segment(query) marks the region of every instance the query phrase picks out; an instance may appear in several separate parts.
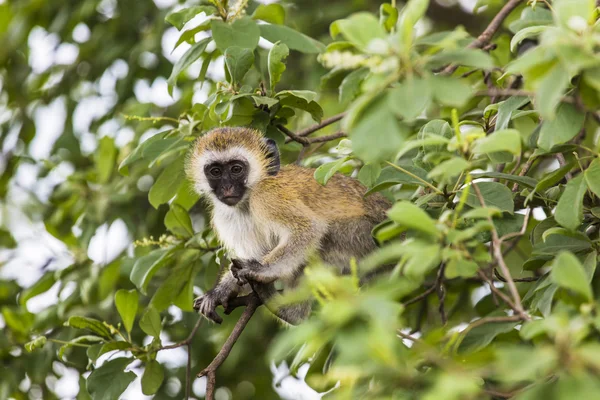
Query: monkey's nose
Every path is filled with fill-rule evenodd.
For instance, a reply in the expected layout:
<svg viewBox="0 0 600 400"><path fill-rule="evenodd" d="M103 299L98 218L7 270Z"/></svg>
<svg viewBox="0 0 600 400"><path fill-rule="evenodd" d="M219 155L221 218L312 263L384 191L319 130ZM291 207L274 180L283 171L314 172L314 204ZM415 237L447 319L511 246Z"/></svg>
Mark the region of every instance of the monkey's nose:
<svg viewBox="0 0 600 400"><path fill-rule="evenodd" d="M223 192L223 196L226 197L230 197L234 195L234 190L233 186L223 186L222 190Z"/></svg>

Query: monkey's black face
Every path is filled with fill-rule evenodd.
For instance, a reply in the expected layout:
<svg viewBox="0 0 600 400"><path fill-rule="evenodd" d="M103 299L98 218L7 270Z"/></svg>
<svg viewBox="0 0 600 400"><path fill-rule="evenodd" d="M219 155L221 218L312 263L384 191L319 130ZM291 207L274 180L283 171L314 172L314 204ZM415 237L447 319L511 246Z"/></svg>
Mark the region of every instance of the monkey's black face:
<svg viewBox="0 0 600 400"><path fill-rule="evenodd" d="M248 174L248 162L241 160L231 160L226 162L216 162L209 164L204 167L204 173L212 190L217 198L226 205L233 206L242 200L246 190L246 185Z"/></svg>

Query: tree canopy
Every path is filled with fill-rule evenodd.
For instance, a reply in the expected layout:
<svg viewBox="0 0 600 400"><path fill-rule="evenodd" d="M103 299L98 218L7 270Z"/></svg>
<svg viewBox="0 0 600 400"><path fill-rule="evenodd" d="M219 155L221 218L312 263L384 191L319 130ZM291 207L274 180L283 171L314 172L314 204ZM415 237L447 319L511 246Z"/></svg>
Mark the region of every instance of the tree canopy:
<svg viewBox="0 0 600 400"><path fill-rule="evenodd" d="M51 1L0 1L0 372L0 399L117 399L126 393L164 398L254 399L299 398L285 389L284 380L293 376L310 398L373 399L549 399L595 398L600 390L600 336L598 255L600 248L600 5L593 0L481 0L450 5L435 1L313 1L197 0L189 2L113 0ZM295 328L283 328L252 295L238 300L221 326L207 323L192 311L192 298L209 289L228 260L209 224L210 214L185 177L184 164L192 140L218 126L250 126L278 143L283 162L315 167L314 178L323 185L337 172L355 177L366 186L365 197L379 191L393 202L386 221L371 232L381 247L366 258L352 263L349 276L338 276L316 259L307 267L302 287L286 296L290 301L310 295L317 304L310 319ZM359 277L390 263L396 268L360 288ZM67 377L77 380L68 391Z"/></svg>

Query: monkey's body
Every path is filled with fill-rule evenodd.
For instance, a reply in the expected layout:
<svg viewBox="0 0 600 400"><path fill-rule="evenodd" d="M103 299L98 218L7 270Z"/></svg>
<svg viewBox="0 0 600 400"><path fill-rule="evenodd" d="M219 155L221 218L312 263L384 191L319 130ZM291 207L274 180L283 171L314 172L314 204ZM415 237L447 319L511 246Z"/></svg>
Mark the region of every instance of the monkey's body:
<svg viewBox="0 0 600 400"><path fill-rule="evenodd" d="M213 207L212 224L220 240L232 258L237 259L231 270L223 274L215 288L197 300L196 307L205 315L214 320L219 319L213 309L218 305L226 305L228 300L242 291L239 282L249 282L264 302L276 294L273 282L279 279L288 289L296 286L309 256L316 251L323 261L336 267L342 273L347 272L351 257L361 259L377 246L370 233L374 226L383 220L390 203L378 193L365 198L366 188L356 180L337 173L323 187L313 178L314 170L295 166L280 167L277 156L277 171L272 173L273 160L269 161L268 152L261 143L262 138L256 132L239 128L214 131L202 138L205 142L198 145L195 153L205 157L208 152L207 163L195 165L192 158L188 171L196 181L198 191L208 195ZM230 202L236 201L235 205L229 205L212 194L216 189L207 190L206 185L194 172L202 167L205 171L211 158L225 161L242 157L249 168L241 194L224 198ZM299 323L310 311L310 301L295 306L283 307L275 311L278 317L289 323ZM246 152L240 151L241 146L223 147L210 145L211 141L221 143L228 138L235 142L235 135L244 135L243 141ZM261 174L256 174L256 169L262 169Z"/></svg>

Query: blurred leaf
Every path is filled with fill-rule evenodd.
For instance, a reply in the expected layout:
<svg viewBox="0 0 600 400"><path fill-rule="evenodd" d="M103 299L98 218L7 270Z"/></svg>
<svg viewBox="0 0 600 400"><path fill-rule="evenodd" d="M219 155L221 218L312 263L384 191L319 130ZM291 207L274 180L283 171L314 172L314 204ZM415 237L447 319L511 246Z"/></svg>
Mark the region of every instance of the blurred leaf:
<svg viewBox="0 0 600 400"><path fill-rule="evenodd" d="M166 227L172 232L177 235L188 238L193 236L194 232L189 214L183 207L175 203L171 203L169 212L165 216L164 222Z"/></svg>
<svg viewBox="0 0 600 400"><path fill-rule="evenodd" d="M486 207L492 206L504 211L511 213L514 213L514 203L511 190L504 185L496 182L477 182L476 184L480 191ZM471 187L466 202L468 205L475 208L482 207L481 203L474 189ZM462 195L462 190L458 196Z"/></svg>
<svg viewBox="0 0 600 400"><path fill-rule="evenodd" d="M432 89L434 98L441 104L456 107L463 107L473 95L473 89L463 80L455 78L439 76L432 76L430 86Z"/></svg>
<svg viewBox="0 0 600 400"><path fill-rule="evenodd" d="M326 185L328 181L342 166L348 159L348 157L345 157L338 160L328 163L323 164L316 169L314 173L314 178L322 185Z"/></svg>
<svg viewBox="0 0 600 400"><path fill-rule="evenodd" d="M147 395L147 396L155 394L161 386L164 379L164 372L162 366L156 360L152 360L146 363L144 373L141 380L142 390L143 394Z"/></svg>
<svg viewBox="0 0 600 400"><path fill-rule="evenodd" d="M372 13L361 12L352 15L346 19L338 20L331 24L330 30L331 36L335 38L340 33L351 43L360 50L364 51L368 51L370 42L376 39L383 39L387 36L385 31L377 19Z"/></svg>
<svg viewBox="0 0 600 400"><path fill-rule="evenodd" d="M476 154L485 154L503 151L508 151L516 155L521 155L521 136L518 130L512 129L505 129L503 130L497 130L491 134L475 141L473 148L473 152Z"/></svg>
<svg viewBox="0 0 600 400"><path fill-rule="evenodd" d="M390 108L409 122L414 120L421 115L430 104L432 95L428 80L414 77L409 77L397 87L391 90L388 99L391 103Z"/></svg>
<svg viewBox="0 0 600 400"><path fill-rule="evenodd" d="M257 7L252 15L252 19L258 19L273 24L283 25L285 21L285 9L281 4L275 3L270 4L261 4Z"/></svg>
<svg viewBox="0 0 600 400"><path fill-rule="evenodd" d="M379 22L389 33L393 30L396 25L398 18L399 14L397 8L390 4L385 3L380 6L380 18Z"/></svg>
<svg viewBox="0 0 600 400"><path fill-rule="evenodd" d="M286 26L269 24L264 24L259 26L260 30L260 36L261 36L271 42L274 43L279 41L288 46L289 49L296 50L301 52L310 54L315 53L320 53L324 48L323 44L305 35Z"/></svg>
<svg viewBox="0 0 600 400"><path fill-rule="evenodd" d="M552 269L550 275L552 281L561 287L572 290L584 296L589 301L593 301L593 294L585 271L579 260L571 253L566 251L558 254L558 255L552 264Z"/></svg>
<svg viewBox="0 0 600 400"><path fill-rule="evenodd" d="M346 104L350 101L357 97L360 93L360 87L363 81L368 74L369 70L365 68L361 68L352 72L345 77L342 82L340 86L339 97L339 102L342 104Z"/></svg>
<svg viewBox="0 0 600 400"><path fill-rule="evenodd" d="M78 316L71 316L65 324L67 326L72 327L78 329L85 329L97 334L103 337L108 339L112 339L112 335L108 327L98 320L86 317Z"/></svg>
<svg viewBox="0 0 600 400"><path fill-rule="evenodd" d="M121 289L116 292L115 297L115 304L123 322L123 324L127 332L130 333L134 323L138 307L138 292L134 289L128 291L124 289Z"/></svg>
<svg viewBox="0 0 600 400"><path fill-rule="evenodd" d="M211 23L212 37L214 40L218 49L224 52L230 47L237 47L254 50L258 44L259 39L261 35L261 31L255 21L247 17L235 20L233 23L229 24L220 20L212 20Z"/></svg>
<svg viewBox="0 0 600 400"><path fill-rule="evenodd" d="M183 163L184 160L181 158L174 161L164 169L155 182L149 192L148 197L150 203L155 209L162 204L166 203L176 195L185 178Z"/></svg>
<svg viewBox="0 0 600 400"><path fill-rule="evenodd" d="M431 64L431 68L439 68L449 64L456 64L479 69L489 70L494 68L494 62L491 56L482 50L477 49L463 48L465 49L447 50L438 52L429 59L429 63Z"/></svg>
<svg viewBox="0 0 600 400"><path fill-rule="evenodd" d="M596 158L591 163L586 170L584 175L587 185L592 192L600 199L600 159Z"/></svg>
<svg viewBox="0 0 600 400"><path fill-rule="evenodd" d="M210 37L201 40L190 47L183 55L174 65L170 76L167 81L169 88L169 94L172 95L172 89L177 83L178 78L181 73L194 62L199 59L202 54L206 48L208 44L212 39Z"/></svg>
<svg viewBox="0 0 600 400"><path fill-rule="evenodd" d="M254 63L254 57L253 50L234 46L227 48L224 53L225 63L231 77L231 84L237 85L241 82Z"/></svg>
<svg viewBox="0 0 600 400"><path fill-rule="evenodd" d="M160 337L160 333L162 328L161 323L159 312L155 309L151 307L148 307L145 312L140 319L139 323L140 327L146 334L156 338Z"/></svg>
<svg viewBox="0 0 600 400"><path fill-rule="evenodd" d="M561 196L558 202L555 213L555 219L561 226L575 231L581 224L583 220L583 198L586 192L587 188L586 182L583 175L579 175L571 180L567 183L564 193Z"/></svg>
<svg viewBox="0 0 600 400"><path fill-rule="evenodd" d="M585 115L576 109L574 105L563 103L558 107L555 119L548 121L548 120L543 123L538 140L538 144L542 149L549 150L554 146L560 144L565 143L577 135L581 129L585 119Z"/></svg>
<svg viewBox="0 0 600 400"><path fill-rule="evenodd" d="M474 352L480 350L491 343L494 338L500 334L507 333L513 330L517 324L517 322L502 322L494 323L490 322L476 327L470 330L466 335L460 344L459 349L462 352Z"/></svg>
<svg viewBox="0 0 600 400"><path fill-rule="evenodd" d="M98 172L98 182L102 184L108 182L114 169L117 152L113 139L105 135L99 142L96 160L96 168Z"/></svg>
<svg viewBox="0 0 600 400"><path fill-rule="evenodd" d="M135 263L131 271L130 278L131 282L135 284L142 294L147 295L146 290L149 282L152 277L158 270L166 265L169 261L170 252L165 249L156 249L148 254L138 258Z"/></svg>
<svg viewBox="0 0 600 400"><path fill-rule="evenodd" d="M168 22L179 30L181 31L185 24L197 15L204 12L208 16L215 14L217 11L215 7L207 5L203 6L194 6L182 9L168 13L164 20Z"/></svg>
<svg viewBox="0 0 600 400"><path fill-rule="evenodd" d="M282 61L287 58L289 54L289 49L284 43L276 42L269 52L268 57L268 68L270 80L270 87L273 92L276 85L280 80L282 75L286 68L285 63Z"/></svg>
<svg viewBox="0 0 600 400"><path fill-rule="evenodd" d="M422 232L435 237L439 235L439 233L434 221L429 216L427 213L410 202L403 201L395 204L393 206L388 212L388 217L402 226Z"/></svg>
<svg viewBox="0 0 600 400"><path fill-rule="evenodd" d="M25 349L29 352L31 352L37 349L42 348L44 347L48 339L44 336L40 336L35 339L29 342L24 345Z"/></svg>
<svg viewBox="0 0 600 400"><path fill-rule="evenodd" d="M94 370L87 379L87 389L93 400L106 400L119 398L132 381L136 378L136 374L130 371L125 373L124 370L133 360L132 358L116 358L106 362L100 367Z"/></svg>

